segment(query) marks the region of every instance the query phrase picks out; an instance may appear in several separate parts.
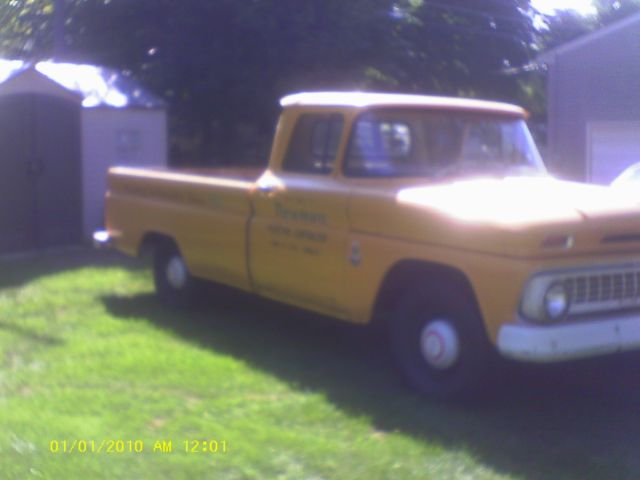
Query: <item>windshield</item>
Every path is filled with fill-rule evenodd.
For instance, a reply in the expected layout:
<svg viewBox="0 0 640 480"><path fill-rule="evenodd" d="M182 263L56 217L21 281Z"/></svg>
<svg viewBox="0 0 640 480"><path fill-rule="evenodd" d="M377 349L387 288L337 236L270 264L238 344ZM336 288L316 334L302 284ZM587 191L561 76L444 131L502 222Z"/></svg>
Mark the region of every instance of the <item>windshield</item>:
<svg viewBox="0 0 640 480"><path fill-rule="evenodd" d="M406 177L421 176L439 179L477 175L495 175L544 174L546 171L529 131L523 119L488 113L451 112L410 110L400 111L381 110L365 113L357 119L353 128L345 162L345 174L349 176L373 177Z"/></svg>

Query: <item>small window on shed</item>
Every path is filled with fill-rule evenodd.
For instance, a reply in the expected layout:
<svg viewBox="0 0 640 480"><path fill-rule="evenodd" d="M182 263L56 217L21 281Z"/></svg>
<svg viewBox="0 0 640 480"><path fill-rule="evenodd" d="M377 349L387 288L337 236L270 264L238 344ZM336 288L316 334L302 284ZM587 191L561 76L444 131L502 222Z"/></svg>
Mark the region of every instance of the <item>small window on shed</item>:
<svg viewBox="0 0 640 480"><path fill-rule="evenodd" d="M298 118L283 165L284 171L324 174L332 172L343 129L344 121L342 115L332 114L306 114Z"/></svg>
<svg viewBox="0 0 640 480"><path fill-rule="evenodd" d="M116 138L116 148L117 152L120 157L131 157L137 155L141 148L141 134L139 130L135 129L121 129L117 131Z"/></svg>

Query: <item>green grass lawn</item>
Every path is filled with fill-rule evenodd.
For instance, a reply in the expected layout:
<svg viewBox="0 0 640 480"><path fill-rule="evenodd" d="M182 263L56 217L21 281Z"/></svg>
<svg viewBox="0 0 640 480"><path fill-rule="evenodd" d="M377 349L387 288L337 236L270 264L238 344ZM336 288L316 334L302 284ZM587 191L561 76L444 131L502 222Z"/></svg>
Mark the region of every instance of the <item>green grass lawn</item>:
<svg viewBox="0 0 640 480"><path fill-rule="evenodd" d="M145 265L108 254L80 250L28 259L0 260L0 478L105 479L173 478L248 479L640 479L640 360L633 356L554 369L512 367L492 399L468 405L446 405L415 396L400 383L380 338L366 331L334 323L294 309L240 295L213 291L194 312L168 312L154 299L149 271ZM185 441L218 441L218 452L185 452ZM154 444L171 441L172 452L153 452ZM111 447L125 452L105 452Z"/></svg>

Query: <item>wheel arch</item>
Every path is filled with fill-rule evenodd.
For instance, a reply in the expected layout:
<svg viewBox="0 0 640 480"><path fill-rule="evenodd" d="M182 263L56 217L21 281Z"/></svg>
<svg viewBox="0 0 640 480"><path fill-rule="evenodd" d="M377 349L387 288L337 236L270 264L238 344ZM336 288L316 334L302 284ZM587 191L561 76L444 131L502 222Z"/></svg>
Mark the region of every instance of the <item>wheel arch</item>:
<svg viewBox="0 0 640 480"><path fill-rule="evenodd" d="M396 309L405 291L418 281L441 283L446 282L458 293L464 295L473 305L480 319L484 322L476 295L471 282L466 274L458 268L444 264L415 259L405 259L394 263L385 274L376 294L371 323L380 325L387 322L391 313Z"/></svg>
<svg viewBox="0 0 640 480"><path fill-rule="evenodd" d="M153 249L160 245L167 244L173 244L180 252L180 248L175 239L170 235L155 231L144 232L141 238L137 251L138 256L142 256L149 253L153 252Z"/></svg>

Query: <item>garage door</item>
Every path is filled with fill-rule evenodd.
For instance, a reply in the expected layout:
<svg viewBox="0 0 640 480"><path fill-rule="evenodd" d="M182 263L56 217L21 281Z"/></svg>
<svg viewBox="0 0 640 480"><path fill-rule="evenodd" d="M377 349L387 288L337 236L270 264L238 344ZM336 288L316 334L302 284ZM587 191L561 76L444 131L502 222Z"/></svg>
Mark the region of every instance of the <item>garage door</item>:
<svg viewBox="0 0 640 480"><path fill-rule="evenodd" d="M609 122L590 124L588 130L590 181L599 184L608 184L620 174L624 169L633 164L640 162L640 122Z"/></svg>

